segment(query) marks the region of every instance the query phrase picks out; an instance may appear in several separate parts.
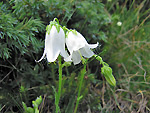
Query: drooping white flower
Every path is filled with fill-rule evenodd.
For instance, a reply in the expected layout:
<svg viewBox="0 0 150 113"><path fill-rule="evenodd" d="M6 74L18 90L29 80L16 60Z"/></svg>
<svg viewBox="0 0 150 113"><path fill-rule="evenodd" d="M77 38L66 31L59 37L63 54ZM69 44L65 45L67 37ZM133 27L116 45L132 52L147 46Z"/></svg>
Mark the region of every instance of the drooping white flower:
<svg viewBox="0 0 150 113"><path fill-rule="evenodd" d="M75 65L80 63L83 55L84 57L89 58L93 56L94 54L94 52L90 50L93 48L96 48L98 46L98 42L97 44L88 44L84 37L78 32L74 30L71 30L67 32L66 43L68 49L70 53L70 57L72 60L74 64Z"/></svg>
<svg viewBox="0 0 150 113"><path fill-rule="evenodd" d="M59 54L64 57L64 60L67 61L71 61L71 60L67 58L69 56L65 50L65 34L63 30L60 25L55 22L53 21L52 23L54 22L54 23L55 24L50 24L47 28L46 36L45 41L45 47L43 55L39 61L37 62L40 62L46 55L48 62L54 62L57 58L59 55Z"/></svg>

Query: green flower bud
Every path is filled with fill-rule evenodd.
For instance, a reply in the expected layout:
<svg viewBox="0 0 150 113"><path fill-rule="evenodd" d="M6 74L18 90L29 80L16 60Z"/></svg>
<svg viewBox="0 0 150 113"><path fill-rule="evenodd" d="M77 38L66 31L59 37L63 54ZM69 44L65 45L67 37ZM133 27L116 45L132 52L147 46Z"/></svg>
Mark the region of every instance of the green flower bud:
<svg viewBox="0 0 150 113"><path fill-rule="evenodd" d="M112 73L112 69L109 67L104 65L101 69L101 72L104 76L107 81L110 85L115 86L116 85L116 81Z"/></svg>

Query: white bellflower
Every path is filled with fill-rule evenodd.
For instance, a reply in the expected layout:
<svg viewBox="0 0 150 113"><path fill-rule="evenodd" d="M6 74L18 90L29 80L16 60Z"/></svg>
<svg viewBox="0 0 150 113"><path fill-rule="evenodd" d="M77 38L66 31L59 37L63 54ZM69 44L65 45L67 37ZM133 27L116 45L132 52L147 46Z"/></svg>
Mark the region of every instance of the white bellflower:
<svg viewBox="0 0 150 113"><path fill-rule="evenodd" d="M78 32L74 30L69 30L71 31L68 31L66 39L66 44L68 49L70 53L70 57L72 60L74 64L75 65L80 63L83 55L84 57L89 58L93 56L94 54L94 52L90 50L93 48L96 48L98 46L98 42L97 44L88 44L84 37Z"/></svg>
<svg viewBox="0 0 150 113"><path fill-rule="evenodd" d="M64 57L65 62L66 61L71 61L70 59L67 58L68 56L69 56L65 50L65 35L64 31L59 24L56 23L54 19L54 21L49 24L51 25L48 25L46 34L45 43L45 49L43 55L39 61L37 62L40 62L46 55L48 62L54 62L57 58L59 55L59 54ZM68 59L66 60L66 59L66 58Z"/></svg>

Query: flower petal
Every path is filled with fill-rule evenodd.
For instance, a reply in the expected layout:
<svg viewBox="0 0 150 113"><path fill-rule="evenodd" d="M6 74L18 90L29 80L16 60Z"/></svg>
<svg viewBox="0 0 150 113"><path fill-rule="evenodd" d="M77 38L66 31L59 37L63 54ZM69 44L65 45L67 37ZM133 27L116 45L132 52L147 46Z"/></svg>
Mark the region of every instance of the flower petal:
<svg viewBox="0 0 150 113"><path fill-rule="evenodd" d="M97 47L99 43L97 41L97 44L88 44L89 48L93 48L92 49Z"/></svg>
<svg viewBox="0 0 150 113"><path fill-rule="evenodd" d="M70 57L67 51L65 51L65 55L66 54L64 58L64 61L68 62L72 62L71 57L71 55ZM62 56L63 56L63 55L62 54Z"/></svg>
<svg viewBox="0 0 150 113"><path fill-rule="evenodd" d="M47 55L48 53L47 57L49 60L49 62L54 62L57 58L60 53L62 53L60 54L64 57L68 57L67 56L65 49L65 34L62 28L60 28L59 34L55 26L52 26L52 28L49 35L50 35L50 38L46 40L48 42L45 44L47 49Z"/></svg>
<svg viewBox="0 0 150 113"><path fill-rule="evenodd" d="M59 31L60 35L59 36L61 37L58 37L58 42L60 43L56 44L59 46L61 56L63 56L65 61L70 61L71 61L71 57L70 59L68 58L69 56L68 52L65 50L65 42L66 44L65 34L62 28L60 28L60 33ZM67 59L68 60L66 60L66 59Z"/></svg>
<svg viewBox="0 0 150 113"><path fill-rule="evenodd" d="M81 57L79 51L74 51L72 55L71 54L74 65L79 64L81 61Z"/></svg>
<svg viewBox="0 0 150 113"><path fill-rule="evenodd" d="M65 34L62 28L60 26L60 30L59 33L54 25L53 25L51 29L49 34L47 33L46 32L45 45L45 49L43 55L39 61L38 62L42 60L45 56L46 54L48 62L54 62L57 58L60 53L64 58L65 58L69 56L65 50Z"/></svg>
<svg viewBox="0 0 150 113"><path fill-rule="evenodd" d="M46 53L46 50L44 48L44 52L41 58L39 59L41 60L36 61L36 60L34 61L39 62L45 57Z"/></svg>
<svg viewBox="0 0 150 113"><path fill-rule="evenodd" d="M78 32L77 31L77 35L75 34L71 31L68 33L68 37L66 39L66 44L68 49L70 53L70 54L74 51L76 51L85 46L86 43L87 45L87 43L83 36Z"/></svg>
<svg viewBox="0 0 150 113"><path fill-rule="evenodd" d="M86 46L82 48L81 47L80 51L83 56L87 58L89 58L93 56L94 54L94 52L90 50L91 49L87 46Z"/></svg>
<svg viewBox="0 0 150 113"><path fill-rule="evenodd" d="M55 49L55 50L53 49L54 51L53 51L52 50L50 51L49 49L47 53L47 60L48 60L48 62L54 62L57 58L60 52L58 49ZM56 51L55 51L56 50Z"/></svg>

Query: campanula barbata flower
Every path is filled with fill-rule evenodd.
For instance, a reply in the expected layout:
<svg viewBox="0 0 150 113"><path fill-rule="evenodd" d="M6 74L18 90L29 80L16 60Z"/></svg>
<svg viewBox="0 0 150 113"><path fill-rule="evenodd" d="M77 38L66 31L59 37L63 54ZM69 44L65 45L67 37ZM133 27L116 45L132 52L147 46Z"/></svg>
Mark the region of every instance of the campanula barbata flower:
<svg viewBox="0 0 150 113"><path fill-rule="evenodd" d="M60 25L59 26L58 22L55 21L55 18L53 22L52 20L50 23L50 25L48 25L46 29L47 29L45 41L45 47L43 55L39 61L37 62L39 62L44 58L45 58L46 55L48 62L54 62L57 58L59 55L59 54L64 57L64 60L67 61L71 61L71 59L67 58L69 56L67 52L66 50L65 52L65 35L64 31Z"/></svg>
<svg viewBox="0 0 150 113"><path fill-rule="evenodd" d="M74 30L69 30L67 33L66 42L67 48L69 51L70 52L70 56L69 56L72 60L74 64L75 65L80 63L82 58L82 56L88 58L92 57L94 54L94 52L90 50L97 47L98 46L98 42L97 44L88 44L85 38L78 32Z"/></svg>

